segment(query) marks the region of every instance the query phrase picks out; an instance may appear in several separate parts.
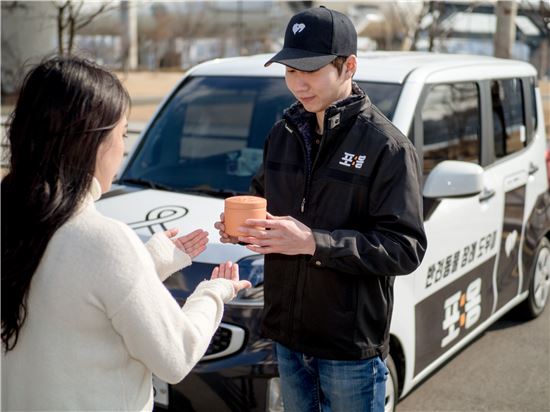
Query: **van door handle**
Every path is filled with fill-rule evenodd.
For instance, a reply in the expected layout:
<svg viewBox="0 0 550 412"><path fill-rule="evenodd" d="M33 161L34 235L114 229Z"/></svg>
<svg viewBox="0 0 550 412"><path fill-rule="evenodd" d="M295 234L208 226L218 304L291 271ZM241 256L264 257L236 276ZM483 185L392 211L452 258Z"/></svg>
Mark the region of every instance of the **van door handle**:
<svg viewBox="0 0 550 412"><path fill-rule="evenodd" d="M484 188L482 192L480 193L479 197L479 201L482 202L486 201L491 198L496 194L496 191L492 189L490 189Z"/></svg>
<svg viewBox="0 0 550 412"><path fill-rule="evenodd" d="M528 171L529 175L532 175L536 173L539 169L538 165L537 167L533 162L530 162L529 166L529 170Z"/></svg>

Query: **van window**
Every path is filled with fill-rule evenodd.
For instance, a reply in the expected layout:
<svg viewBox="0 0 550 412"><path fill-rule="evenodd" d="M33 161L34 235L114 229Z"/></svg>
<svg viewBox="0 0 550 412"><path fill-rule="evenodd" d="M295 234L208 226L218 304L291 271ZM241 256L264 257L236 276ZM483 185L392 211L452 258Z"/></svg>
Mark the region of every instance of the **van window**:
<svg viewBox="0 0 550 412"><path fill-rule="evenodd" d="M537 113L536 90L536 82L535 78L530 78L529 80L529 84L531 100L532 104L531 105L531 113L533 132L533 136L529 136L528 138L528 142L530 141L536 132L537 126L538 126L537 122L538 116L537 118Z"/></svg>
<svg viewBox="0 0 550 412"><path fill-rule="evenodd" d="M491 95L493 114L493 124L494 150L496 158L501 158L521 150L526 144L526 131L524 113L524 108L522 86L520 79L504 79L491 81Z"/></svg>
<svg viewBox="0 0 550 412"><path fill-rule="evenodd" d="M358 85L363 89L373 104L390 120L393 118L394 113L402 88L399 84L358 81L357 80Z"/></svg>
<svg viewBox="0 0 550 412"><path fill-rule="evenodd" d="M455 84L440 84L431 86L428 92L421 111L423 131L423 171L425 176L440 162L446 160L459 160L480 164L480 130L481 126L479 102L479 91L476 83L457 83Z"/></svg>
<svg viewBox="0 0 550 412"><path fill-rule="evenodd" d="M283 110L295 101L286 87L283 78L213 77L190 77L174 94L150 127L121 179L146 180L174 190L197 189L212 192L219 191L221 195L226 192L246 192L252 177L261 164L264 141L274 123L281 119Z"/></svg>

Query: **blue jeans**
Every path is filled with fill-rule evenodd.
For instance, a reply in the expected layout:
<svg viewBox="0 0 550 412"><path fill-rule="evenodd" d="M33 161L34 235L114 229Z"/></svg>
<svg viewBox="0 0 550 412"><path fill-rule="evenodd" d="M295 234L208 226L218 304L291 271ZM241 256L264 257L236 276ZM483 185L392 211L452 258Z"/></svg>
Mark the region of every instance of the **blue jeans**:
<svg viewBox="0 0 550 412"><path fill-rule="evenodd" d="M384 412L385 396L385 384L388 372L385 362L378 356L364 360L354 361L327 360L314 357L290 350L280 344L276 344L278 365L281 382L281 388L285 412Z"/></svg>

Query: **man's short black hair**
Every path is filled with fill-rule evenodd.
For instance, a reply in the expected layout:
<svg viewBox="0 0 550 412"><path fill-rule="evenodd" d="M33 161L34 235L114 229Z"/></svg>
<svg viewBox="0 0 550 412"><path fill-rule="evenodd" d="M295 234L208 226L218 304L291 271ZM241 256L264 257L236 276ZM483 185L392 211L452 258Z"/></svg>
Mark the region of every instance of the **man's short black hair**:
<svg viewBox="0 0 550 412"><path fill-rule="evenodd" d="M343 67L348 57L338 56L329 64L331 64L337 68L339 76L340 75L342 74Z"/></svg>

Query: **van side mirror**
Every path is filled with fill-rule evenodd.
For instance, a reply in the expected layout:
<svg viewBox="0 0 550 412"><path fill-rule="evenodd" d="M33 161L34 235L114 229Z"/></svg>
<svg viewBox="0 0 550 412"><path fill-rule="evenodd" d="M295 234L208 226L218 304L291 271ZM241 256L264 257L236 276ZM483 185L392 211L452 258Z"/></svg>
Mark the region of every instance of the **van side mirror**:
<svg viewBox="0 0 550 412"><path fill-rule="evenodd" d="M440 163L430 172L425 182L423 190L423 196L427 198L447 198L475 196L483 191L483 168L479 165L467 162L446 160Z"/></svg>

